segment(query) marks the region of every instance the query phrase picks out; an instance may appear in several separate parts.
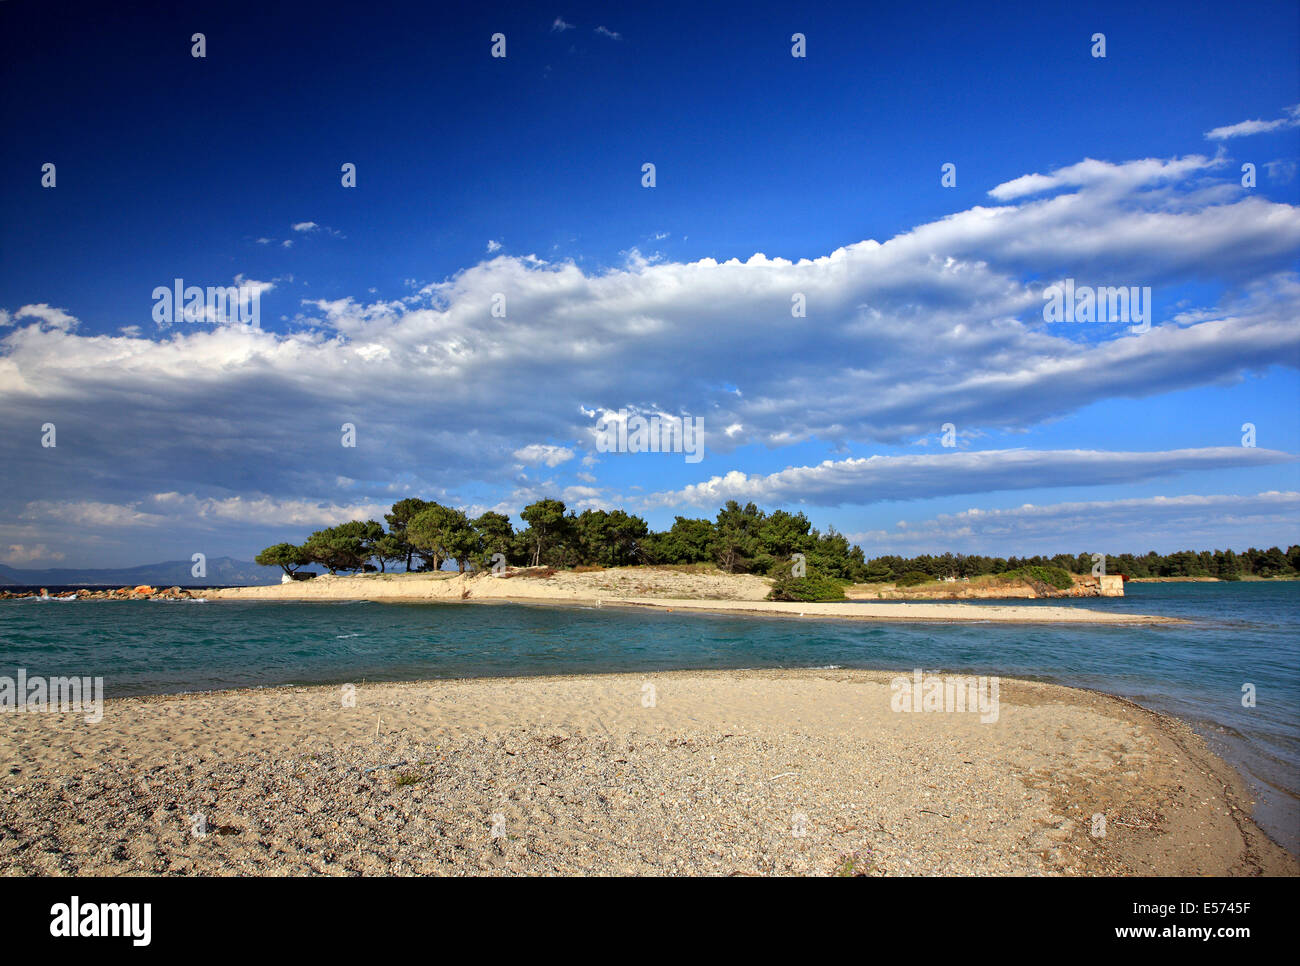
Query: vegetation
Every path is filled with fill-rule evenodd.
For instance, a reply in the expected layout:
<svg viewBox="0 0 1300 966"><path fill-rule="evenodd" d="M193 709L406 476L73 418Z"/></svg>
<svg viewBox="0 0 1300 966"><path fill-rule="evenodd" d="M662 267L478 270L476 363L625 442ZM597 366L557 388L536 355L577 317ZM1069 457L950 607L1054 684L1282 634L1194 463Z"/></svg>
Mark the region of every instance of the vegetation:
<svg viewBox="0 0 1300 966"><path fill-rule="evenodd" d="M1121 574L1133 578L1164 577L1215 577L1231 581L1247 577L1294 577L1300 574L1300 545L1294 545L1284 551L1277 547L1266 550L1251 548L1239 554L1231 550L1181 551L1165 555L1150 552L1144 555L1107 554L1105 561L1107 574ZM889 555L870 559L866 565L866 580L873 582L896 582L900 587L911 573L922 574L931 580L999 575L1034 567L1053 567L1072 574L1091 574L1094 564L1091 552L1074 555L1060 554L1050 557L1007 558L956 554L926 555L910 558Z"/></svg>
<svg viewBox="0 0 1300 966"><path fill-rule="evenodd" d="M905 573L896 580L896 585L901 588L915 586L934 581L936 578L925 572L917 570L910 570Z"/></svg>
<svg viewBox="0 0 1300 966"><path fill-rule="evenodd" d="M269 547L260 552L255 558L255 563L264 566L280 566L286 574L291 576L298 567L310 564L312 560L303 548L286 542L277 544Z"/></svg>
<svg viewBox="0 0 1300 966"><path fill-rule="evenodd" d="M1035 585L1043 585L1060 590L1070 589L1074 584L1071 575L1065 568L1054 566L1030 565L1000 574L1000 579L1007 580L1019 580Z"/></svg>
<svg viewBox="0 0 1300 966"><path fill-rule="evenodd" d="M846 599L844 592L844 581L811 573L801 577L793 576L783 569L776 577L772 588L768 595L768 600L807 602L842 601Z"/></svg>
<svg viewBox="0 0 1300 966"><path fill-rule="evenodd" d="M766 512L751 504L728 501L712 519L677 516L668 531L652 532L644 519L622 510L585 510L579 515L554 498L539 500L522 509L523 529L516 531L508 516L491 510L471 520L464 510L413 497L397 501L384 516L387 526L376 521L353 521L313 532L303 544L278 543L257 554L257 564L280 567L288 574L309 563L325 567L331 574L405 566L406 571L439 570L451 561L461 573L500 565L560 568L614 567L641 564L687 568L698 567L774 576L789 600L842 599L842 583L892 581L902 588L941 579L997 575L1030 580L1063 589L1069 586L1069 575L1092 573L1092 554L1000 558L975 555L882 556L867 561L861 549L833 528L821 533L802 513ZM1107 556L1106 572L1134 577L1291 577L1300 574L1300 545L1285 550L1209 551ZM808 577L789 577L796 554L802 554ZM831 597L801 595L836 593Z"/></svg>
<svg viewBox="0 0 1300 966"><path fill-rule="evenodd" d="M717 567L731 573L774 574L788 568L801 553L817 587L822 578L851 582L866 579L867 573L862 551L833 529L820 533L804 515L778 511L768 514L751 504L726 503L714 520L677 517L668 531L652 532L644 519L620 509L571 511L558 499L542 499L524 508L520 515L526 526L517 532L507 516L491 510L471 520L463 510L415 497L397 501L384 516L388 528L375 521L355 521L313 532L301 546L285 543L266 548L258 557L258 563L281 566L288 572L307 563L322 565L331 573L387 568L404 562L406 571L439 570L452 561L459 571L488 569L497 564L534 567L589 568L640 565Z"/></svg>

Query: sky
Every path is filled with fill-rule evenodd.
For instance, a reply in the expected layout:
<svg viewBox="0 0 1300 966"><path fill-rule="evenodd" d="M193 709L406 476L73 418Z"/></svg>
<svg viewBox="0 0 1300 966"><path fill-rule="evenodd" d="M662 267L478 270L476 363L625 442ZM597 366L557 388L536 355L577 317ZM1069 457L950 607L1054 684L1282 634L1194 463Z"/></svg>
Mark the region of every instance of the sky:
<svg viewBox="0 0 1300 966"><path fill-rule="evenodd" d="M483 5L467 11L440 4L58 4L5 0L0 22L0 562L16 567L123 566L204 554L249 559L262 547L350 519L375 519L405 495L511 514L545 496L577 509L623 507L666 529L676 516L712 517L727 499L796 511L859 542L866 553L1117 553L1300 543L1300 8L1292 3L1071 4L1010 13L1005 4L827 4ZM703 454L604 451L598 428L652 414L700 421ZM1120 320L1057 321L1048 309L1057 294L1123 288L1138 296ZM181 287L238 288L237 307L212 303L189 315L157 293Z"/></svg>

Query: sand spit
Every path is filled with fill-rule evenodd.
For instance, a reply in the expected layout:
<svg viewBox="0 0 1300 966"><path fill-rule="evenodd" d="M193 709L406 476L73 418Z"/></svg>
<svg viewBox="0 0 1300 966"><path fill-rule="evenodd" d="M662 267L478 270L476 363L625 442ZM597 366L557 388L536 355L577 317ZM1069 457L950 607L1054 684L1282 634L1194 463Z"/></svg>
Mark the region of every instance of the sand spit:
<svg viewBox="0 0 1300 966"><path fill-rule="evenodd" d="M1105 695L1038 683L1002 681L996 722L968 712L900 713L891 709L890 673L823 671L688 672L356 685L354 707L341 687L281 688L110 700L98 726L76 715L0 714L0 754L7 777L0 789L0 873L15 875L509 874L1196 875L1297 874L1296 862L1254 826L1240 781L1184 724Z"/></svg>
<svg viewBox="0 0 1300 966"><path fill-rule="evenodd" d="M484 574L403 574L327 577L278 585L203 591L203 596L215 600L325 600L511 602L655 607L679 611L817 618L925 621L996 621L1032 623L1183 623L1179 619L1108 611L1102 600L1092 607L991 605L921 602L786 603L764 600L771 586L767 579L751 575L699 573L636 566L584 573L560 571L534 577L518 573L505 578Z"/></svg>

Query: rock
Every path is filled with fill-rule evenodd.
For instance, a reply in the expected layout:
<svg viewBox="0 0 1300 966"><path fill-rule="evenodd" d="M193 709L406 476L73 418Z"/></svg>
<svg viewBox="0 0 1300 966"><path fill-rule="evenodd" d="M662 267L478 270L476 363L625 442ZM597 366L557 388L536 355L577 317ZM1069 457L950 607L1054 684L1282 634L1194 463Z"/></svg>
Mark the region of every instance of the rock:
<svg viewBox="0 0 1300 966"><path fill-rule="evenodd" d="M131 593L136 594L143 594L150 595L155 593L155 589L148 585L139 585L132 590Z"/></svg>

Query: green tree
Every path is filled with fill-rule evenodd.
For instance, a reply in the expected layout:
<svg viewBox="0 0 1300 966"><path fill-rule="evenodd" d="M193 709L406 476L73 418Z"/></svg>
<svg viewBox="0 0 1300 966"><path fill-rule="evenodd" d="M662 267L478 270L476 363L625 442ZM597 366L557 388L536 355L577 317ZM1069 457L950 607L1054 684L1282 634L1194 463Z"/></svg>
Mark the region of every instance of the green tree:
<svg viewBox="0 0 1300 966"><path fill-rule="evenodd" d="M311 560L324 566L333 574L341 570L357 571L361 569L372 554L373 543L383 535L383 527L375 521L351 521L341 525L316 531L309 536L303 547Z"/></svg>
<svg viewBox="0 0 1300 966"><path fill-rule="evenodd" d="M506 515L493 511L488 511L472 521L471 525L477 538L476 556L473 562L478 569L487 569L492 565L493 555L500 553L507 561L511 559L515 534L510 520Z"/></svg>
<svg viewBox="0 0 1300 966"><path fill-rule="evenodd" d="M1219 560L1218 569L1216 574L1221 580L1232 581L1241 580L1242 570L1240 561L1232 550L1229 549L1223 552Z"/></svg>
<svg viewBox="0 0 1300 966"><path fill-rule="evenodd" d="M783 510L776 510L764 519L759 529L759 538L763 551L768 555L782 562L789 561L794 552L807 552L816 541L811 532L811 522L801 513L793 515Z"/></svg>
<svg viewBox="0 0 1300 966"><path fill-rule="evenodd" d="M596 563L606 566L620 566L637 562L643 555L641 544L649 535L648 525L642 518L631 515L620 509L611 511L588 509L574 519L573 526L577 547L581 561L585 563Z"/></svg>
<svg viewBox="0 0 1300 966"><path fill-rule="evenodd" d="M384 515L389 527L389 533L403 546L407 572L411 570L412 558L416 552L415 547L406 539L406 528L412 518L432 504L422 499L412 497L403 499L394 503L390 511Z"/></svg>
<svg viewBox="0 0 1300 966"><path fill-rule="evenodd" d="M667 563L686 564L710 561L713 555L713 548L715 533L712 521L705 519L695 519L676 516L672 528L659 536L656 545L661 562Z"/></svg>
<svg viewBox="0 0 1300 966"><path fill-rule="evenodd" d="M727 572L746 572L753 568L756 559L762 551L760 535L765 515L751 502L742 508L735 500L730 500L716 515L713 555L718 567Z"/></svg>
<svg viewBox="0 0 1300 966"><path fill-rule="evenodd" d="M544 552L558 542L565 530L565 504L559 500L544 499L535 502L524 508L520 515L528 524L532 543L531 554L531 566L539 566Z"/></svg>
<svg viewBox="0 0 1300 966"><path fill-rule="evenodd" d="M443 561L456 560L460 572L464 572L466 564L477 549L477 538L464 511L434 503L415 515L406 526L407 539L421 555L432 562L434 571L440 569Z"/></svg>
<svg viewBox="0 0 1300 966"><path fill-rule="evenodd" d="M304 566L311 562L311 557L303 547L284 542L266 548L255 557L255 563L264 566L280 566L286 575L293 575L298 567Z"/></svg>
<svg viewBox="0 0 1300 966"><path fill-rule="evenodd" d="M408 544L402 539L388 532L375 540L371 548L373 557L379 561L381 572L386 572L386 563L406 560L408 551Z"/></svg>

